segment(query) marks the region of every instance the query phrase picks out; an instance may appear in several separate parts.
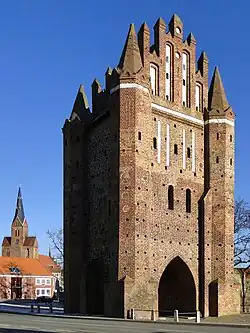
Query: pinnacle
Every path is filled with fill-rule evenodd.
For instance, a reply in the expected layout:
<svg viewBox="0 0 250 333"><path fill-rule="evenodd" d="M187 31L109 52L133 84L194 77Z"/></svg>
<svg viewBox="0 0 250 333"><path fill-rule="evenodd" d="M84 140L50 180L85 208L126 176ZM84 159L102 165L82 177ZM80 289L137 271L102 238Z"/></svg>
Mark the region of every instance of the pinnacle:
<svg viewBox="0 0 250 333"><path fill-rule="evenodd" d="M146 31L150 31L150 30L146 22L144 22L141 26L140 31L142 29Z"/></svg>
<svg viewBox="0 0 250 333"><path fill-rule="evenodd" d="M190 44L191 42L195 43L196 41L196 40L192 32L191 31L187 38L188 43Z"/></svg>
<svg viewBox="0 0 250 333"><path fill-rule="evenodd" d="M78 95L81 95L79 96L83 99L86 110L89 106L87 98L85 91L84 86L81 84L79 88Z"/></svg>
<svg viewBox="0 0 250 333"><path fill-rule="evenodd" d="M209 90L208 98L208 102L209 110L216 110L222 113L228 109L229 107L225 92L221 78L218 67L215 67L214 73L211 82Z"/></svg>
<svg viewBox="0 0 250 333"><path fill-rule="evenodd" d="M112 68L110 67L108 67L105 74L107 75L111 75L112 73Z"/></svg>
<svg viewBox="0 0 250 333"><path fill-rule="evenodd" d="M134 24L131 24L129 30L127 37L121 57L119 63L118 67L121 69L130 73L137 73L142 67L142 62L138 44L137 40L137 36L135 30Z"/></svg>
<svg viewBox="0 0 250 333"><path fill-rule="evenodd" d="M174 14L171 19L171 21L173 21L178 22L182 24L182 22L180 18L177 14Z"/></svg>
<svg viewBox="0 0 250 333"><path fill-rule="evenodd" d="M89 110L89 106L87 98L85 91L84 86L81 84L78 90L78 91L74 104L73 109L70 116L70 120L72 120L76 118L76 117L79 119L83 119L83 112Z"/></svg>
<svg viewBox="0 0 250 333"><path fill-rule="evenodd" d="M156 26L157 25L161 25L165 27L166 27L166 24L163 18L161 17L159 17L155 25Z"/></svg>

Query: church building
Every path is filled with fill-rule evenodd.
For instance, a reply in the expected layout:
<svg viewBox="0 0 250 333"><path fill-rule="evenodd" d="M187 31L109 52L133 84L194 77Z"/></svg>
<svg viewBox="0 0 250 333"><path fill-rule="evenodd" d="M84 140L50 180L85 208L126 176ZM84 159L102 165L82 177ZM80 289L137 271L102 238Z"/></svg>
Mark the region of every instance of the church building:
<svg viewBox="0 0 250 333"><path fill-rule="evenodd" d="M19 257L38 259L38 242L36 236L28 236L28 224L24 212L23 201L21 193L21 189L19 187L17 199L15 214L12 222L11 229L11 237L4 237L2 244L2 256Z"/></svg>

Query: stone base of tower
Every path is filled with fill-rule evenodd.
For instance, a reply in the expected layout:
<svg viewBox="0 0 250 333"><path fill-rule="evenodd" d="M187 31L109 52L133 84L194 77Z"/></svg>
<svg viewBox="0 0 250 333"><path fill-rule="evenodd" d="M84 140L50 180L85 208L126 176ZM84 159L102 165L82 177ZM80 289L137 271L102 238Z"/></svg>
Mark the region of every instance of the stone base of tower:
<svg viewBox="0 0 250 333"><path fill-rule="evenodd" d="M158 319L158 283L154 282L136 281L138 282L128 281L124 281L124 317L133 319L142 320L140 319L147 320L153 320Z"/></svg>
<svg viewBox="0 0 250 333"><path fill-rule="evenodd" d="M237 284L232 283L228 282L230 283L219 285L219 289L218 308L218 316L228 315L239 314L240 312L240 286Z"/></svg>

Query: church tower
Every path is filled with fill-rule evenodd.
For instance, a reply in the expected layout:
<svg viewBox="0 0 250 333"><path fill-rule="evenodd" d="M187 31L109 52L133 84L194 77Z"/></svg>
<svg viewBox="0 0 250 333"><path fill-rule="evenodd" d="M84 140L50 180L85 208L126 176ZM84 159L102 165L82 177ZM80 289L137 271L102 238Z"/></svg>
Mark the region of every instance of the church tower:
<svg viewBox="0 0 250 333"><path fill-rule="evenodd" d="M2 256L19 257L38 258L38 243L36 237L32 236L28 236L28 223L24 213L23 200L21 192L21 188L19 186L18 193L16 203L16 207L14 217L11 226L11 237L4 237L2 245Z"/></svg>
<svg viewBox="0 0 250 333"><path fill-rule="evenodd" d="M28 235L28 225L24 212L23 201L20 188L19 186L16 204L16 208L15 213L11 227L11 256L16 257L21 257L22 255L22 250L25 239Z"/></svg>
<svg viewBox="0 0 250 333"><path fill-rule="evenodd" d="M104 89L96 78L92 84L92 110L90 111L84 89L80 87L71 115L65 122L63 129L64 141L64 177L65 311L69 313L83 313L116 317L130 317L133 308L136 319L152 319L165 316L177 309L183 313L193 313L199 309L203 316L238 313L240 308L239 295L233 274L234 198L234 114L228 103L218 69L214 73L210 88L208 80L209 61L205 52L201 53L196 64L196 39L190 32L185 39L183 21L174 14L168 24L160 17L154 27L154 42L150 44L150 29L144 22L137 35L134 24L130 25L126 40L117 67L106 69Z"/></svg>

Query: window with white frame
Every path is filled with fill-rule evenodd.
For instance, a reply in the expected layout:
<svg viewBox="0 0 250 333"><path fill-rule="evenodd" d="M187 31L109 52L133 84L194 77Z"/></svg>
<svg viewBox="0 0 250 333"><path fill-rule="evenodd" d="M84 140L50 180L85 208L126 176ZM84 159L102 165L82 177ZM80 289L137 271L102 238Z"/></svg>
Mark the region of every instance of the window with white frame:
<svg viewBox="0 0 250 333"><path fill-rule="evenodd" d="M40 294L40 289L36 289L36 295L39 296Z"/></svg>
<svg viewBox="0 0 250 333"><path fill-rule="evenodd" d="M152 64L150 64L150 78L152 94L154 95L158 95L158 69L156 65Z"/></svg>
<svg viewBox="0 0 250 333"><path fill-rule="evenodd" d="M182 58L182 100L183 106L188 107L188 91L189 87L188 80L188 62L189 58L187 54L185 53L183 53Z"/></svg>
<svg viewBox="0 0 250 333"><path fill-rule="evenodd" d="M46 279L46 285L50 285L51 283L51 279Z"/></svg>
<svg viewBox="0 0 250 333"><path fill-rule="evenodd" d="M197 83L196 84L196 111L202 111L202 88L201 84Z"/></svg>
<svg viewBox="0 0 250 333"><path fill-rule="evenodd" d="M41 282L43 286L45 283L45 279L42 279Z"/></svg>
<svg viewBox="0 0 250 333"><path fill-rule="evenodd" d="M46 295L49 296L51 295L50 289L46 289Z"/></svg>
<svg viewBox="0 0 250 333"><path fill-rule="evenodd" d="M45 295L45 289L41 289L41 294L44 295Z"/></svg>
<svg viewBox="0 0 250 333"><path fill-rule="evenodd" d="M40 285L41 283L41 281L38 277L36 280L36 285Z"/></svg>
<svg viewBox="0 0 250 333"><path fill-rule="evenodd" d="M171 100L171 46L167 44L166 47L166 72L165 89L166 99L169 100Z"/></svg>

